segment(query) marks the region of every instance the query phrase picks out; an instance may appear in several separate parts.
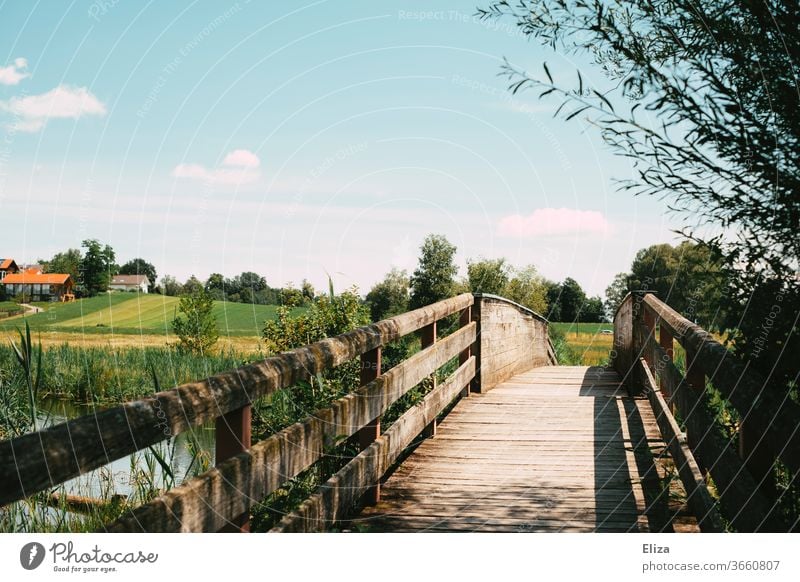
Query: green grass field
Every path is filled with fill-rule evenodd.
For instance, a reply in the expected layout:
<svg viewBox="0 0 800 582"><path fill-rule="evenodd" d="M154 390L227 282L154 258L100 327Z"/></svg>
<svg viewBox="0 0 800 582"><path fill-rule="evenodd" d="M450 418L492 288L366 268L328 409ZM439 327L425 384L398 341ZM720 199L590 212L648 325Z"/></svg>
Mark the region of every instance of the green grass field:
<svg viewBox="0 0 800 582"><path fill-rule="evenodd" d="M171 322L177 311L179 299L155 294L138 296L132 293L115 293L80 300L70 303L51 303L37 304L45 311L24 318L18 317L0 322L0 330L12 331L27 321L33 331L45 331L90 333L145 334L164 335L171 332ZM265 321L275 317L277 307L272 305L254 305L225 302L215 302L214 311L221 335L244 336L260 336Z"/></svg>
<svg viewBox="0 0 800 582"><path fill-rule="evenodd" d="M567 345L571 348L572 356L569 363L575 365L605 365L608 361L613 342L613 334L602 334L602 330L613 330L613 323L566 323L552 322L549 327L564 334Z"/></svg>
<svg viewBox="0 0 800 582"><path fill-rule="evenodd" d="M19 307L19 306L15 303L11 301L0 301L0 311L14 311L20 308Z"/></svg>

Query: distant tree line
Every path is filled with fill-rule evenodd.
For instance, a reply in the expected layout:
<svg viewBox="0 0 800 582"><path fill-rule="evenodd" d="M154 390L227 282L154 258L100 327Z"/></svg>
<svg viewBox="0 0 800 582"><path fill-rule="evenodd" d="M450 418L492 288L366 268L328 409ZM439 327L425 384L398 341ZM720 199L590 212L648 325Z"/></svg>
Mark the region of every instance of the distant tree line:
<svg viewBox="0 0 800 582"><path fill-rule="evenodd" d="M456 247L442 235L430 234L421 245L418 265L411 275L404 271L393 269L381 281L374 285L366 296L372 319L376 321L412 309L424 306L463 292L483 293L503 296L545 316L552 321L604 322L607 318L601 297L588 297L577 281L569 277L560 283L549 280L540 275L533 264L516 269L503 258L493 259L480 258L467 260L467 278L457 279L458 268L455 262Z"/></svg>

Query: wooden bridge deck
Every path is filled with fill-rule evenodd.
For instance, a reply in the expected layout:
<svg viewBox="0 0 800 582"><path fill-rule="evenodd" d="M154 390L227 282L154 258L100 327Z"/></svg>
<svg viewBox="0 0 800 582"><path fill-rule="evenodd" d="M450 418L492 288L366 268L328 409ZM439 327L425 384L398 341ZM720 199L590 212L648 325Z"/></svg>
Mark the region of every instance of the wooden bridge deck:
<svg viewBox="0 0 800 582"><path fill-rule="evenodd" d="M547 367L536 368L514 377L489 392L460 401L439 426L435 438L425 439L383 484L379 504L364 509L351 523L356 531L672 531L673 523L681 529L694 529L661 488L664 471L664 445L648 400L628 397L616 372L598 367Z"/></svg>

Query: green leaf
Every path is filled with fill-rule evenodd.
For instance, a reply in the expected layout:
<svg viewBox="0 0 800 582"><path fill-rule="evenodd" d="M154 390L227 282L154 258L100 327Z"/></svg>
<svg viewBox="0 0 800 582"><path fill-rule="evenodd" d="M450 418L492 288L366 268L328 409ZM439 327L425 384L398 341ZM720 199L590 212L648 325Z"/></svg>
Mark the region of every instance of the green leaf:
<svg viewBox="0 0 800 582"><path fill-rule="evenodd" d="M587 106L578 109L566 117L565 120L568 121L590 108Z"/></svg>
<svg viewBox="0 0 800 582"><path fill-rule="evenodd" d="M548 78L550 83L552 84L554 83L553 79L546 62L543 62L543 67L546 74Z"/></svg>
<svg viewBox="0 0 800 582"><path fill-rule="evenodd" d="M613 113L614 109L612 105L608 99L603 95L597 91L596 90L592 90L594 94L602 100Z"/></svg>

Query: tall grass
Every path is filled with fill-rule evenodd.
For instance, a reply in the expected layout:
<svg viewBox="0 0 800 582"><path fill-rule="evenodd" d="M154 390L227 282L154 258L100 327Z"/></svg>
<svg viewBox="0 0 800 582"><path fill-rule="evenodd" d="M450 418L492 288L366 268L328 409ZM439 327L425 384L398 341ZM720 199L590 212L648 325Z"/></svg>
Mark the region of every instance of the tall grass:
<svg viewBox="0 0 800 582"><path fill-rule="evenodd" d="M63 344L41 350L41 364L34 380L38 398L54 398L65 399L78 403L112 404L146 396L154 391L150 369L157 369L163 386L172 386L200 379L216 373L235 368L263 357L258 353L244 354L229 348L213 354L198 355L173 347L122 348L84 347ZM29 374L19 363L15 347L0 345L0 381L3 395L29 391ZM9 432L4 432L0 437L7 438Z"/></svg>

